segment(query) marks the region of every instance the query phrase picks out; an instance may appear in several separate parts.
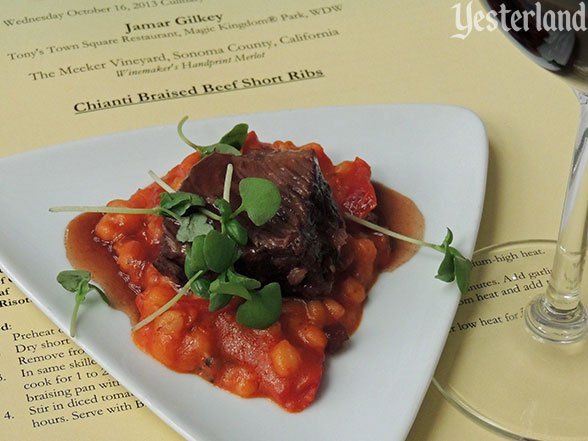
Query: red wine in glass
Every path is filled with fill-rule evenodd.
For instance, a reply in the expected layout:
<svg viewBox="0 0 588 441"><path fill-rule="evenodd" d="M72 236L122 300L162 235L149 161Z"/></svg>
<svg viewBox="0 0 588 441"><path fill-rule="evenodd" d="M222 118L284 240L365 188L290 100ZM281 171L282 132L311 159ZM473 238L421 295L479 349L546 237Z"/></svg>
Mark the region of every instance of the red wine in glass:
<svg viewBox="0 0 588 441"><path fill-rule="evenodd" d="M570 0L541 0L537 1L521 0L485 0L484 3L488 10L495 16L499 26L517 47L540 66L567 81L573 88L583 91L588 89L588 20L588 4L582 1Z"/></svg>

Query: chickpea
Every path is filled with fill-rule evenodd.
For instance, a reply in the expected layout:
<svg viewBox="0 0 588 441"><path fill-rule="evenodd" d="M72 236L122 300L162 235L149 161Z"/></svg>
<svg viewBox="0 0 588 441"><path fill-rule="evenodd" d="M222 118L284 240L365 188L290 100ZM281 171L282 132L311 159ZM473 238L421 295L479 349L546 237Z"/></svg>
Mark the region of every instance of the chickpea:
<svg viewBox="0 0 588 441"><path fill-rule="evenodd" d="M184 323L184 316L183 312L176 310L168 310L154 319L154 329L159 333L167 335L176 336L182 331Z"/></svg>
<svg viewBox="0 0 588 441"><path fill-rule="evenodd" d="M221 381L227 385L233 392L242 397L251 397L256 391L257 393L258 385L257 376L247 368L242 366L231 366L226 369L222 376Z"/></svg>
<svg viewBox="0 0 588 441"><path fill-rule="evenodd" d="M95 228L95 234L101 239L105 241L114 242L123 236L123 232L119 229L117 224L113 220L111 215L104 215L97 224Z"/></svg>
<svg viewBox="0 0 588 441"><path fill-rule="evenodd" d="M147 288L157 285L160 281L162 276L155 268L151 263L145 267L144 271L142 287L143 286Z"/></svg>
<svg viewBox="0 0 588 441"><path fill-rule="evenodd" d="M115 244L114 248L118 255L118 265L123 272L129 275L133 283L139 284L143 268L145 264L144 260L145 256L145 250L143 246L139 241L133 240L121 240Z"/></svg>
<svg viewBox="0 0 588 441"><path fill-rule="evenodd" d="M271 351L271 357L272 365L276 373L281 376L291 376L298 370L302 362L301 357L297 349L284 339L279 342Z"/></svg>
<svg viewBox="0 0 588 441"><path fill-rule="evenodd" d="M324 300L324 304L333 321L337 321L345 314L345 309L340 303L333 299L328 298Z"/></svg>
<svg viewBox="0 0 588 441"><path fill-rule="evenodd" d="M343 282L342 289L342 295L344 303L348 303L354 305L360 305L366 298L366 294L365 289L359 281L353 277L349 277Z"/></svg>
<svg viewBox="0 0 588 441"><path fill-rule="evenodd" d="M297 333L299 338L307 345L312 348L316 350L323 351L327 344L327 338L324 332L318 327L314 325L310 324L306 324L299 329Z"/></svg>
<svg viewBox="0 0 588 441"><path fill-rule="evenodd" d="M110 213L105 215L110 217L115 225L118 225L121 230L124 234L130 234L135 233L142 227L142 223L144 215L142 214L134 214ZM134 208L132 204L128 201L122 200L114 200L107 204L110 207L129 207Z"/></svg>
<svg viewBox="0 0 588 441"><path fill-rule="evenodd" d="M206 359L211 356L213 348L212 338L208 334L197 328L195 328L187 334L186 334L178 350L177 369L184 372L193 372L195 371L204 364Z"/></svg>
<svg viewBox="0 0 588 441"><path fill-rule="evenodd" d="M147 215L147 219L145 227L145 239L148 244L151 245L159 243L162 235L162 218L158 216L152 215Z"/></svg>
<svg viewBox="0 0 588 441"><path fill-rule="evenodd" d="M328 312L325 306L322 301L318 300L312 300L307 303L307 314L309 318L314 324L322 327L326 321L328 316Z"/></svg>
<svg viewBox="0 0 588 441"><path fill-rule="evenodd" d="M175 296L176 292L173 287L165 283L161 283L143 292L141 296L144 300L141 311L142 318L146 317L157 310Z"/></svg>
<svg viewBox="0 0 588 441"><path fill-rule="evenodd" d="M182 312L174 310L168 310L153 321L153 338L151 348L151 352L154 358L168 366L174 366L174 361L176 360L178 348L181 342L180 338L184 324L184 318Z"/></svg>

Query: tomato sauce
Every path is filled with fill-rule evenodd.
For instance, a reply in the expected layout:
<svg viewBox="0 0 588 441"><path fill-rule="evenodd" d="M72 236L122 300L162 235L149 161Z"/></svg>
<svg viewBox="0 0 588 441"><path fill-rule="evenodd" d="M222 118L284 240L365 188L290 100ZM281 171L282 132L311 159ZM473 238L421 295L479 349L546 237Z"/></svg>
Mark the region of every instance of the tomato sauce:
<svg viewBox="0 0 588 441"><path fill-rule="evenodd" d="M239 324L234 317L240 300L235 298L224 308L216 312L208 312L208 300L192 295L184 295L173 307L132 334L137 347L177 372L193 373L218 386L242 397L267 397L291 412L300 412L313 401L320 383L329 342L328 336L333 327L343 326L350 335L359 327L368 291L381 271L394 268L406 261L416 252L416 247L394 241L378 233L371 233L353 224L348 226L349 238L342 251L343 268L338 272L331 297L313 300L284 298L281 318L267 329L257 330ZM157 310L176 294L179 287L151 265L159 252L159 240L162 233L161 218L148 214L83 214L72 221L67 229L66 244L68 258L75 268L89 270L94 280L104 288L114 307L125 312L134 324ZM369 165L359 159L334 166L318 144L310 144L299 148L312 148L316 151L323 174L332 187L336 201L340 207L361 217L376 213L381 223L402 233L421 239L425 223L417 207L407 198L379 184L371 185ZM109 206L150 207L158 205L161 189L156 183L139 190L128 199L110 201ZM193 153L162 178L176 190L191 168L199 159L198 153ZM262 144L252 132L243 148L244 152L256 148L298 148L289 143Z"/></svg>

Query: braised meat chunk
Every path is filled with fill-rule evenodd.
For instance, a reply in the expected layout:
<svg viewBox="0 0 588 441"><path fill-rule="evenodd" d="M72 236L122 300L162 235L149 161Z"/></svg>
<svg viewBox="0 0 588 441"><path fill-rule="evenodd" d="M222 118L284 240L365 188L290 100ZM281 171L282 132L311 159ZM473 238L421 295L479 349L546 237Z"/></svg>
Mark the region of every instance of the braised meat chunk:
<svg viewBox="0 0 588 441"><path fill-rule="evenodd" d="M261 149L239 156L214 153L197 163L183 182L179 190L199 194L212 206L214 201L222 196L227 165L231 163L234 167L230 198L233 211L241 204L238 188L240 180L247 177L257 177L269 179L278 187L282 200L281 206L273 219L259 227L255 226L243 212L237 218L248 232L249 240L236 264L236 270L259 280L263 283L280 282L283 295L305 298L315 298L330 295L340 250L346 239L344 222L333 198L331 188L325 180L319 167L315 152L310 149L295 151ZM175 220L166 217L163 223L163 233L160 253L154 264L159 271L180 284L186 283L183 267L185 256L185 245L176 239L176 233L179 226Z"/></svg>

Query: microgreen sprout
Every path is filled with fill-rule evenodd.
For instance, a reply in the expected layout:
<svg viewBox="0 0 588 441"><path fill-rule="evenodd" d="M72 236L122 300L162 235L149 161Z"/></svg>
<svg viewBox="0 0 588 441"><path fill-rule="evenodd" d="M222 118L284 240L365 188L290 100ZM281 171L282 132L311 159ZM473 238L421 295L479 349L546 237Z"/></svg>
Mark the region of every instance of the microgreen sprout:
<svg viewBox="0 0 588 441"><path fill-rule="evenodd" d="M182 192L174 191L176 192L161 192L160 205L152 208L117 207L101 206L60 206L48 208L50 212L74 212L89 213L87 212L102 213L133 214L151 214L164 217L171 217L179 220L190 209L195 207L199 208L199 211L216 220L220 220L219 216L204 208L205 202L202 197L192 193Z"/></svg>
<svg viewBox="0 0 588 441"><path fill-rule="evenodd" d="M471 261L463 256L456 248L450 246L453 240L453 233L449 228L442 243L438 245L426 242L400 234L363 219L345 212L345 217L354 222L373 230L397 239L417 245L431 248L445 255L438 269L436 278L449 283L455 281L462 295L467 292L472 265Z"/></svg>
<svg viewBox="0 0 588 441"><path fill-rule="evenodd" d="M57 276L57 280L67 291L75 293L75 303L70 322L70 333L71 337L75 337L76 329L77 314L80 306L83 302L90 291L95 290L100 296L106 304L110 305L110 302L102 290L97 286L91 283L90 284L91 276L90 272L82 270L66 270L60 272Z"/></svg>
<svg viewBox="0 0 588 441"><path fill-rule="evenodd" d="M275 185L270 181L262 178L251 177L242 179L239 184L239 189L242 202L241 206L236 209L232 216L233 217L244 211L247 212L249 219L257 226L262 225L270 219L280 207L281 199L279 191Z"/></svg>
<svg viewBox="0 0 588 441"><path fill-rule="evenodd" d="M233 166L230 162L227 166L224 184L223 195L223 199L228 203L230 203L230 188L231 188L230 184L232 180Z"/></svg>
<svg viewBox="0 0 588 441"><path fill-rule="evenodd" d="M237 124L226 134L222 137L218 143L206 146L199 146L189 140L183 133L183 126L189 116L185 116L178 124L177 129L178 135L185 143L199 152L202 157L206 156L214 152L226 154L241 155L240 150L246 140L248 132L248 125L243 123Z"/></svg>
<svg viewBox="0 0 588 441"><path fill-rule="evenodd" d="M176 191L160 177L151 170L149 170L148 173L151 178L161 187L166 191L169 193L173 193Z"/></svg>

